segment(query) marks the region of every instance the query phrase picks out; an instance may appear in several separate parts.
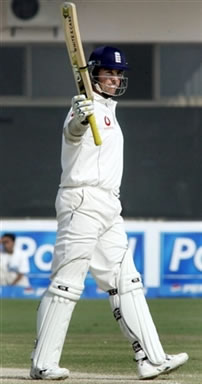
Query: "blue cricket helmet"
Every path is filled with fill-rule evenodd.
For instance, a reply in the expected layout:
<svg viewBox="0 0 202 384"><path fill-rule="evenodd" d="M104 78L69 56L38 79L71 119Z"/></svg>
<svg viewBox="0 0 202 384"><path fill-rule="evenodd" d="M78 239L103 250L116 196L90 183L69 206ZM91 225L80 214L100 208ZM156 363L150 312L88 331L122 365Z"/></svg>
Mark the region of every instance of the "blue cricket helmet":
<svg viewBox="0 0 202 384"><path fill-rule="evenodd" d="M126 62L126 58L123 52L120 50L114 47L108 46L103 46L96 48L91 54L89 58L88 65L89 67L94 66L102 68L111 69L124 70L122 71L129 70L128 63Z"/></svg>

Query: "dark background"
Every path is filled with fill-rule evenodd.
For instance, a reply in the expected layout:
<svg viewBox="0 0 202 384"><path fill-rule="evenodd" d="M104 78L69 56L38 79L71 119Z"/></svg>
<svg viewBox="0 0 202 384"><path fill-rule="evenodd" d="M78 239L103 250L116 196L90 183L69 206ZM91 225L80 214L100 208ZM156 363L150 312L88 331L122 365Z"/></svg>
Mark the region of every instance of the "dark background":
<svg viewBox="0 0 202 384"><path fill-rule="evenodd" d="M118 45L126 54L130 66L128 91L120 101L116 112L125 137L125 164L121 195L124 216L130 218L160 218L185 220L202 219L202 108L193 102L189 104L190 96L198 100L202 95L202 76L202 45L192 44L167 44L163 45L147 44ZM68 60L66 49L63 44L20 44L16 46L1 46L0 51L0 96L3 101L0 112L0 217L55 217L54 204L61 173L60 156L62 128L65 117L70 105L71 98L76 92L71 70ZM92 43L85 45L86 55L96 46ZM159 57L155 55L158 47Z"/></svg>
<svg viewBox="0 0 202 384"><path fill-rule="evenodd" d="M127 108L119 107L117 113L125 137L125 163L121 194L121 198L123 206L123 215L127 217L143 217L189 219L200 219L202 210L202 131L201 126L202 114L201 108L138 108ZM0 153L1 193L0 208L1 216L10 217L51 217L55 215L54 205L55 197L60 179L60 157L62 126L67 110L66 108L36 108L20 107L16 108L6 107L1 112L0 135Z"/></svg>

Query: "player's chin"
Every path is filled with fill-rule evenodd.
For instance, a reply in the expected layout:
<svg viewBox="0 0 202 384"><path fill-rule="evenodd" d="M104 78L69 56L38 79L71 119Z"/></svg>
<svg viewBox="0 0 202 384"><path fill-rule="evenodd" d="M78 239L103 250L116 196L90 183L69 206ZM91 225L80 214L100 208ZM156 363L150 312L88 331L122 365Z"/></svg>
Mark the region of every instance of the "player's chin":
<svg viewBox="0 0 202 384"><path fill-rule="evenodd" d="M116 93L117 88L115 87L111 87L107 89L106 90L106 91L109 95L114 96Z"/></svg>

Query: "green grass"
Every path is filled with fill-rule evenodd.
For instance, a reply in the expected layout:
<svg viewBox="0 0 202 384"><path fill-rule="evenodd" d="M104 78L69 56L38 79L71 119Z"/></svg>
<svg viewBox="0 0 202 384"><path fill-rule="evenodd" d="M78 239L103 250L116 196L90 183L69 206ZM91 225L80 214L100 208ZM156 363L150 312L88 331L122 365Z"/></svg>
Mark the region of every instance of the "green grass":
<svg viewBox="0 0 202 384"><path fill-rule="evenodd" d="M64 348L61 362L61 366L68 367L71 371L92 372L110 374L126 374L130 375L134 374L135 364L132 359L133 356L131 348L128 342L122 335L117 324L113 318L108 301L106 300L80 300L75 309ZM167 353L175 353L186 351L190 357L188 364L186 364L177 372L202 378L202 331L202 303L201 299L154 299L148 301L153 318L156 325L164 348ZM1 348L0 353L2 367L28 368L30 365L30 357L35 336L35 332L36 310L38 305L38 301L24 300L15 300L1 300ZM181 381L187 383L190 381Z"/></svg>

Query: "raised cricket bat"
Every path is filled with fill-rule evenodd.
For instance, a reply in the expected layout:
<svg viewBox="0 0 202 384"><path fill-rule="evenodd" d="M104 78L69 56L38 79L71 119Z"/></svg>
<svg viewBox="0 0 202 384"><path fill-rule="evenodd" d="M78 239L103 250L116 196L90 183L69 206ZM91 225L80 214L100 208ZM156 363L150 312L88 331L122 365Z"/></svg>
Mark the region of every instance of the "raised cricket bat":
<svg viewBox="0 0 202 384"><path fill-rule="evenodd" d="M85 57L81 40L78 21L77 13L75 4L66 2L62 6L62 16L64 29L65 39L70 61L72 66L74 76L76 85L79 93L81 94L85 94L88 98L93 99L93 91L88 70L86 63ZM97 145L101 145L102 141L99 133L94 114L93 114L88 117L88 120L91 128L95 144Z"/></svg>

